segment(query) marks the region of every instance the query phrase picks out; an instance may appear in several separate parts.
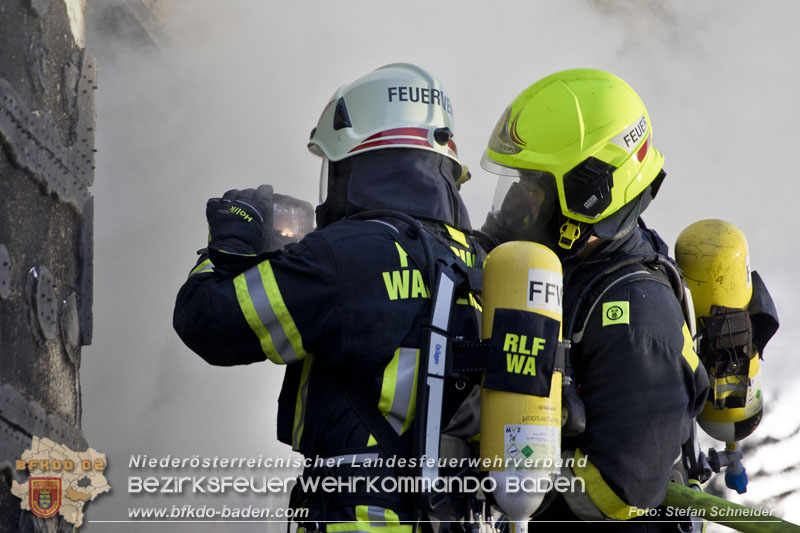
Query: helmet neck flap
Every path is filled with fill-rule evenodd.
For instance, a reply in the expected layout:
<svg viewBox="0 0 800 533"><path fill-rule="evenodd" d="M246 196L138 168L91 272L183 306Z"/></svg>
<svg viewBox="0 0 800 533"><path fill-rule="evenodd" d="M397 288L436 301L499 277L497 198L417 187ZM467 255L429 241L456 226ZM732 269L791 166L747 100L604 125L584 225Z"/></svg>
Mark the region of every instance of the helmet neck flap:
<svg viewBox="0 0 800 533"><path fill-rule="evenodd" d="M461 166L453 159L431 151L401 148L372 151L356 155L328 164L328 184L326 201L316 209L317 226L321 228L343 218L366 210L381 209L396 210L418 218L442 222L463 230L471 230L470 223L466 208L457 192L456 181L461 174Z"/></svg>

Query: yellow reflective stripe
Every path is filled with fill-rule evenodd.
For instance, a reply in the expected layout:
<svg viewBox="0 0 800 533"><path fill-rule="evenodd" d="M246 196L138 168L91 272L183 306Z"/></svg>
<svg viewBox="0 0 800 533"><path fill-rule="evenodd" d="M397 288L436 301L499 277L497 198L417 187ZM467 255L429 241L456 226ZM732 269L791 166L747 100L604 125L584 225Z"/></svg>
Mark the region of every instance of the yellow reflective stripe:
<svg viewBox="0 0 800 533"><path fill-rule="evenodd" d="M210 272L214 272L214 265L212 264L210 259L206 259L200 263L190 272L189 276L199 273Z"/></svg>
<svg viewBox="0 0 800 533"><path fill-rule="evenodd" d="M745 397L747 392L747 384L746 378L734 375L730 376L725 376L714 379L714 396L715 400L721 400L730 397Z"/></svg>
<svg viewBox="0 0 800 533"><path fill-rule="evenodd" d="M302 348L302 341L293 320L288 311L276 283L269 261L265 261L234 277L234 286L238 301L246 320L259 340L263 352L269 359L277 364L286 364L307 358L309 354Z"/></svg>
<svg viewBox="0 0 800 533"><path fill-rule="evenodd" d="M357 533L361 532L372 533L413 533L413 526L410 524L401 524L399 520L399 516L392 510L376 506L368 505L357 505L355 508L356 521L347 523L329 523L326 528L328 532L334 533Z"/></svg>
<svg viewBox="0 0 800 533"><path fill-rule="evenodd" d="M456 304L461 305L469 305L482 312L482 308L476 299L473 293L469 293L466 297L459 298L456 300Z"/></svg>
<svg viewBox="0 0 800 533"><path fill-rule="evenodd" d="M372 505L357 505L355 508L356 521L369 523L370 527L381 527L399 523L399 516L392 510Z"/></svg>
<svg viewBox="0 0 800 533"><path fill-rule="evenodd" d="M418 349L414 351L414 368L412 377L410 397L408 402L403 424L402 424L400 433L403 434L410 426L414 419L416 406L417 388L419 365L419 356L420 352Z"/></svg>
<svg viewBox="0 0 800 533"><path fill-rule="evenodd" d="M641 511L637 508L629 505L622 500L604 480L599 470L587 459L584 467L579 466L584 456L580 449L576 449L573 470L576 476L583 478L585 482L586 492L594 505L606 516L619 520L627 520L634 517L640 516Z"/></svg>
<svg viewBox="0 0 800 533"><path fill-rule="evenodd" d="M397 371L399 360L399 350L398 348L385 368L382 379L381 390L378 409L385 418L390 412L394 397L397 375ZM374 436L370 434L368 441L367 446L377 445L377 441ZM395 424L392 425L396 432Z"/></svg>
<svg viewBox="0 0 800 533"><path fill-rule="evenodd" d="M359 533L363 532L368 533L413 533L413 525L409 524L395 524L383 526L372 526L364 522L350 522L348 523L330 523L326 526L326 530L330 533Z"/></svg>
<svg viewBox="0 0 800 533"><path fill-rule="evenodd" d="M414 348L401 348L397 349L384 370L378 407L381 414L385 417L396 433L401 434L407 430L413 421L414 416L419 358L419 350ZM372 446L378 444L373 435L369 436L367 446Z"/></svg>
<svg viewBox="0 0 800 533"><path fill-rule="evenodd" d="M356 520L360 522L370 522L368 511L368 505L357 505L355 508L355 512Z"/></svg>
<svg viewBox="0 0 800 533"><path fill-rule="evenodd" d="M689 364L692 370L695 371L699 363L699 359L694 349L694 343L688 328L684 322L682 330L684 341L682 352L683 356Z"/></svg>
<svg viewBox="0 0 800 533"><path fill-rule="evenodd" d="M295 404L295 410L292 437L292 446L294 450L299 450L300 441L303 435L305 414L308 394L309 380L310 371L312 366L313 358L309 357L303 361L303 366Z"/></svg>
<svg viewBox="0 0 800 533"><path fill-rule="evenodd" d="M244 274L240 274L234 278L233 282L238 302L246 321L259 340L263 353L273 362L277 364L283 364L283 361L274 346L270 336L261 320L259 318L249 294Z"/></svg>
<svg viewBox="0 0 800 533"><path fill-rule="evenodd" d="M716 384L721 385L747 385L747 377L743 376L735 375L724 375L726 376L715 377L714 379Z"/></svg>
<svg viewBox="0 0 800 533"><path fill-rule="evenodd" d="M255 257L258 255L254 253L247 254L243 253L237 253L224 250L220 249L216 249L217 252L223 253L229 255L241 257Z"/></svg>
<svg viewBox="0 0 800 533"><path fill-rule="evenodd" d="M396 385L399 360L399 349L395 351L392 358L384 370L382 381L381 392L378 407L379 411L386 417L390 415L394 397ZM396 432L395 424L392 425ZM391 418L389 423L392 423Z"/></svg>
<svg viewBox="0 0 800 533"><path fill-rule="evenodd" d="M275 314L282 326L294 350L295 354L298 359L303 359L309 355L303 348L302 339L281 295L269 261L263 261L258 265L271 306Z"/></svg>
<svg viewBox="0 0 800 533"><path fill-rule="evenodd" d="M451 239L456 242L468 249L470 248L469 244L464 233L457 229L445 224L445 228L446 228L449 234Z"/></svg>

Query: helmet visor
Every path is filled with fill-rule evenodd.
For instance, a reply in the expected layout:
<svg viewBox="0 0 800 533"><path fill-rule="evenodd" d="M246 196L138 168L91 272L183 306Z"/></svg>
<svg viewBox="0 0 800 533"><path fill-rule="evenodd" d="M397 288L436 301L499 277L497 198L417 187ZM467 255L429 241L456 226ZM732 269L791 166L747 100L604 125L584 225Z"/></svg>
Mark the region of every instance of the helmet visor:
<svg viewBox="0 0 800 533"><path fill-rule="evenodd" d="M323 155L321 156L322 161L320 173L319 188L319 205L323 204L326 201L328 194L329 170L330 166L329 159Z"/></svg>
<svg viewBox="0 0 800 533"><path fill-rule="evenodd" d="M499 176L492 207L484 230L502 241L515 240L529 240L551 246L555 237L550 234L554 218L560 213L558 196L554 178L550 173L520 171L517 176Z"/></svg>

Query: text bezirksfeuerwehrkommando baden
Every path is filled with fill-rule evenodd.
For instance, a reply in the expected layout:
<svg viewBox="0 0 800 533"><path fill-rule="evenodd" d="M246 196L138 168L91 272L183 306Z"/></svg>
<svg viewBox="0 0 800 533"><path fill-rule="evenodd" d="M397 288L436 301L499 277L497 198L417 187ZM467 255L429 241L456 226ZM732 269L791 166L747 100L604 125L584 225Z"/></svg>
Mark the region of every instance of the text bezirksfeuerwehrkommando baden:
<svg viewBox="0 0 800 533"><path fill-rule="evenodd" d="M305 493L385 493L397 493L414 494L423 492L446 493L474 493L481 489L484 493L496 491L500 486L505 492L546 493L552 490L559 492L585 492L585 481L580 477L565 477L558 475L528 476L523 473L500 480L490 476L429 477L415 476L314 476L310 477L224 476L128 476L128 492L132 494L148 493L171 494L223 494L228 492L265 494L289 493L297 482Z"/></svg>
<svg viewBox="0 0 800 533"><path fill-rule="evenodd" d="M128 476L128 493L224 493L228 492L287 493L299 482L304 491L343 492L397 492L408 493L431 492L489 492L497 490L499 482L507 492L584 491L585 481L577 476L564 477L557 475L562 466L584 466L588 458L584 457L577 461L573 458L540 459L522 458L429 458L425 456L414 458L391 457L387 458L357 456L328 458L276 457L201 457L197 455L187 457L132 455L129 462L129 469L200 469L209 470L220 469L319 468L324 474L305 477L189 475L149 476ZM490 476L471 475L426 477L415 475L370 475L370 469L383 469L388 468L413 469L421 466L447 468L473 468L476 475L478 469L509 469L517 471L520 475L498 481ZM335 474L333 469L343 468L345 473ZM347 475L347 467L357 468L358 475L353 469ZM537 475L537 470L546 474Z"/></svg>

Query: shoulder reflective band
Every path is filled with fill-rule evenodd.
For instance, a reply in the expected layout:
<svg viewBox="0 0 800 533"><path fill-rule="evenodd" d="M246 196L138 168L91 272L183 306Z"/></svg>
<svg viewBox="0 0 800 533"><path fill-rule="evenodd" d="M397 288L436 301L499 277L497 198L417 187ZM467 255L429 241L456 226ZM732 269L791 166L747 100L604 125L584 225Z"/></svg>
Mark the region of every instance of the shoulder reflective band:
<svg viewBox="0 0 800 533"><path fill-rule="evenodd" d="M439 271L433 303L434 308L427 354L426 382L427 390L427 401L425 421L425 456L434 461L426 461L422 468L422 476L432 481L438 477L438 465L441 425L441 420L444 386L444 379L448 349L448 342L447 331L453 299L455 283L445 271Z"/></svg>
<svg viewBox="0 0 800 533"><path fill-rule="evenodd" d="M444 225L447 230L451 239L469 250L470 247L465 235L463 232L446 224Z"/></svg>
<svg viewBox="0 0 800 533"><path fill-rule="evenodd" d="M214 265L212 264L210 259L206 259L194 267L194 269L190 272L189 276L196 274L204 273L209 272L214 272Z"/></svg>

